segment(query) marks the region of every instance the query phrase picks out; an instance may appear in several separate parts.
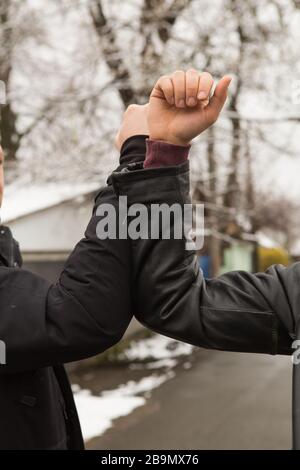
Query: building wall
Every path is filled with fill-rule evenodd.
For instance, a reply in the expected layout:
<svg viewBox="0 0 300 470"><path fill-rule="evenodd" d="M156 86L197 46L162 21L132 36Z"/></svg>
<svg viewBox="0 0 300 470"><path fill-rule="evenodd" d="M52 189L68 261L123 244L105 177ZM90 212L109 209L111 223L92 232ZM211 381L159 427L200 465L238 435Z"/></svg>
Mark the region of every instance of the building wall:
<svg viewBox="0 0 300 470"><path fill-rule="evenodd" d="M253 272L253 254L255 248L253 244L249 243L242 243L240 244L236 243L231 246L224 249L224 262L221 268L221 274L231 271L238 270L244 270L249 272Z"/></svg>
<svg viewBox="0 0 300 470"><path fill-rule="evenodd" d="M13 232L15 238L19 241L22 252L42 252L46 253L61 252L70 252L74 246L82 237L85 229L92 213L93 201L93 194L88 197L80 198L28 215L11 222L8 224Z"/></svg>

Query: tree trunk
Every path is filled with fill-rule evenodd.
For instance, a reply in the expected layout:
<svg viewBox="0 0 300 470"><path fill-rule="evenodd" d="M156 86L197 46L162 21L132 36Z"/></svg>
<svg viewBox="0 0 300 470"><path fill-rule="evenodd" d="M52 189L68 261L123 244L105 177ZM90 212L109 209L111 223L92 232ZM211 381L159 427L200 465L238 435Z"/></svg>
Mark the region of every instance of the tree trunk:
<svg viewBox="0 0 300 470"><path fill-rule="evenodd" d="M96 1L90 8L90 12L94 27L101 43L101 47L103 55L112 75L121 99L125 107L127 107L131 104L137 102L137 97L135 96L135 92L130 82L130 74L121 56L121 52L118 47L113 29L109 24L103 10L101 0Z"/></svg>
<svg viewBox="0 0 300 470"><path fill-rule="evenodd" d="M227 181L227 188L226 193L224 197L224 203L225 207L238 209L239 205L240 195L240 191L238 179L240 157L241 147L241 125L240 121L236 116L232 120L232 142L230 160L230 172ZM235 95L232 99L229 110L235 115L237 115L237 109L236 104L239 92L239 88L238 88Z"/></svg>
<svg viewBox="0 0 300 470"><path fill-rule="evenodd" d="M17 130L16 123L17 117L12 108L12 104L8 98L5 105L0 105L0 127L1 143L7 161L14 161L16 158L16 154L19 148L20 142L20 137ZM3 45L5 48L4 57L0 57L1 61L0 66L0 80L4 83L6 92L9 88L12 68L12 47L11 29L9 26L9 17L10 1L8 0L1 6L0 23L0 27L2 31Z"/></svg>
<svg viewBox="0 0 300 470"><path fill-rule="evenodd" d="M16 160L16 155L20 145L19 136L16 127L16 120L17 116L13 111L9 103L5 105L0 105L0 123L1 143L5 156L6 161L12 161Z"/></svg>

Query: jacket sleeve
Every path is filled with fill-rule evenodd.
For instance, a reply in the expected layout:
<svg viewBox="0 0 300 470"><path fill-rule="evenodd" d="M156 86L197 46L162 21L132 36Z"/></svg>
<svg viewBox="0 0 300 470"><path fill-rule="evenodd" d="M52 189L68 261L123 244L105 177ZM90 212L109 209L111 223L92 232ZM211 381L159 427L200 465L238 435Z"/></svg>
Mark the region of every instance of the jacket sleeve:
<svg viewBox="0 0 300 470"><path fill-rule="evenodd" d="M140 322L157 332L205 348L244 352L290 354L300 302L300 263L287 268L273 265L266 273L253 274L241 271L231 272L214 279L205 280L199 267L195 252L186 250L185 238L175 239L174 234L175 217L171 222L170 239L163 239L163 230L159 239L151 239L149 228L148 238L132 240L133 260L133 284L135 288L135 315ZM113 184L118 194L127 196L129 207L141 202L148 208L149 226L151 225L151 203L172 205L190 203L189 190L189 170L188 163L176 167L149 169L128 168L127 173L114 173Z"/></svg>
<svg viewBox="0 0 300 470"><path fill-rule="evenodd" d="M96 212L99 204L111 204L118 211L117 199L110 185L101 191L97 197L94 211L84 237L78 244L69 258L57 284L51 285L41 277L23 269L0 267L0 337L3 353L3 343L6 350L6 365L0 365L0 374L16 372L78 360L102 352L120 340L124 333L132 317L130 273L131 259L130 243L126 240L116 239L99 240L96 233L97 225L101 218Z"/></svg>

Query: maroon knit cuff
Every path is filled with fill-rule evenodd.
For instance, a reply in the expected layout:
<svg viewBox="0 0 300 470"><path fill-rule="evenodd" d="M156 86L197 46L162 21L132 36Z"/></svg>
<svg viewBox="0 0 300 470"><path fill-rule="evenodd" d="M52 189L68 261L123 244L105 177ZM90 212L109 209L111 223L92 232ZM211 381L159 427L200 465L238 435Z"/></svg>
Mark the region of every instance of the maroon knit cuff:
<svg viewBox="0 0 300 470"><path fill-rule="evenodd" d="M189 155L190 145L185 146L175 145L162 141L147 139L146 142L146 148L147 148L145 161L144 164L144 168L149 168L171 166L176 166L182 164L187 160Z"/></svg>

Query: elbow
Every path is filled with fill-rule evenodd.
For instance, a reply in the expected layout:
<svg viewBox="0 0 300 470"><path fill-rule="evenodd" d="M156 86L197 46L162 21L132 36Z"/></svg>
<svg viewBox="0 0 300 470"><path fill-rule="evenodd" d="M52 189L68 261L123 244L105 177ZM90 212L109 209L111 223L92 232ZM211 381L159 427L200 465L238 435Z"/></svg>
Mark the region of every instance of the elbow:
<svg viewBox="0 0 300 470"><path fill-rule="evenodd" d="M124 336L128 327L128 324L124 325L119 325L119 326L112 329L108 332L105 334L106 338L106 341L107 345L105 349L111 348L120 342Z"/></svg>
<svg viewBox="0 0 300 470"><path fill-rule="evenodd" d="M125 333L125 331L121 331L123 332L117 332L113 334L111 334L108 338L108 344L107 349L112 347L119 343L122 339Z"/></svg>
<svg viewBox="0 0 300 470"><path fill-rule="evenodd" d="M154 317L150 317L138 314L135 314L135 317L138 322L144 327L154 331L157 331L161 328L159 328L159 323L158 319Z"/></svg>

